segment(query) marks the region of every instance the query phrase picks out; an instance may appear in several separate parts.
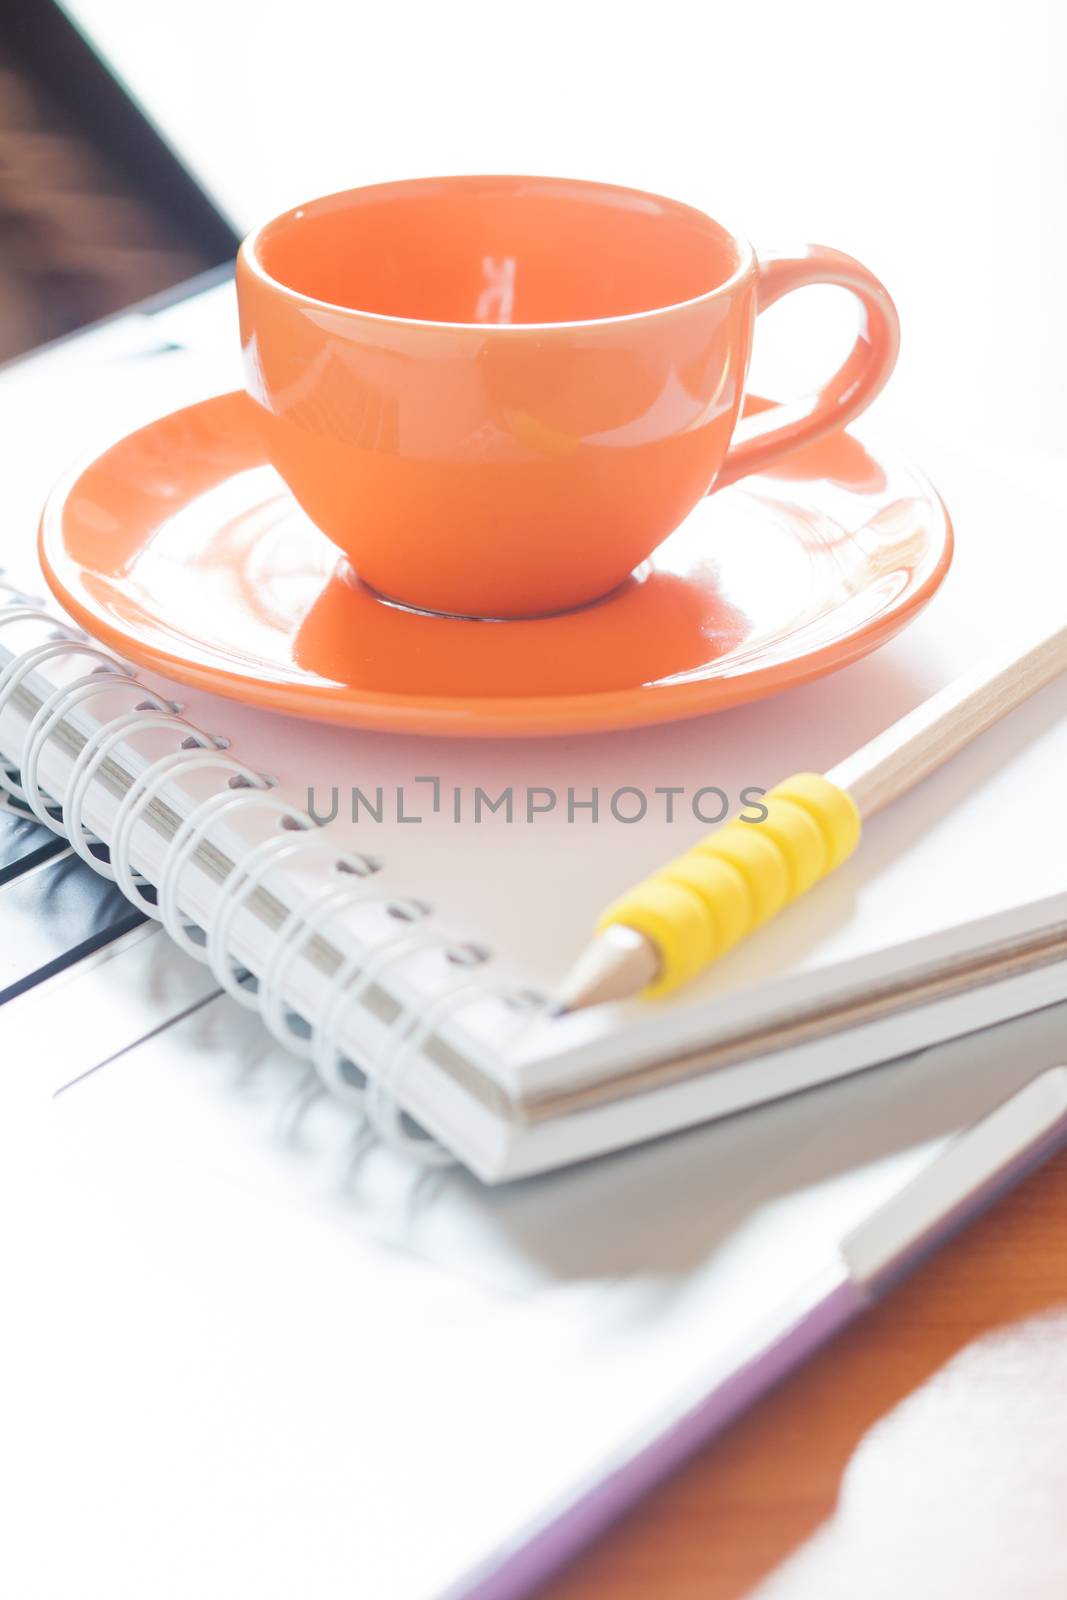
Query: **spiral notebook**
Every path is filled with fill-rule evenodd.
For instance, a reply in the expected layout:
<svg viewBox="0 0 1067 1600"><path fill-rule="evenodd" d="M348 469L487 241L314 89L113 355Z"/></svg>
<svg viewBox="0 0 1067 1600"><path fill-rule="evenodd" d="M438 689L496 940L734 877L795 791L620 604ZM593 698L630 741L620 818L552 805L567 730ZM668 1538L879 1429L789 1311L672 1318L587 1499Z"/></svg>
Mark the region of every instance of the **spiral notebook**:
<svg viewBox="0 0 1067 1600"><path fill-rule="evenodd" d="M1053 790L1067 759L1067 684L1053 684L867 828L860 852L829 880L668 1004L625 1003L553 1021L542 1003L585 942L600 908L627 884L691 844L705 829L690 801L706 785L722 790L735 811L745 787L767 788L794 770L826 769L975 662L1009 615L1034 624L1067 579L1063 513L930 441L897 435L943 491L958 533L955 566L940 594L902 636L847 671L760 703L708 718L596 737L517 741L413 738L303 723L125 670L59 621L31 554L37 515L52 482L74 457L196 397L234 387L239 360L229 285L172 306L127 314L7 371L0 382L0 423L21 448L5 465L5 589L0 590L0 767L16 810L28 802L156 916L230 989L378 1133L426 1162L456 1156L487 1182L563 1165L776 1098L1067 997L1067 865ZM650 796L645 820L630 826L613 816L609 797L624 787ZM494 800L510 790L512 809L477 807L477 791ZM670 786L683 796L668 823L660 791ZM307 832L308 801L329 822Z"/></svg>
<svg viewBox="0 0 1067 1600"><path fill-rule="evenodd" d="M0 747L9 806L33 810L192 953L379 1135L424 1163L458 1158L488 1183L562 1165L758 1104L1067 997L1067 881L1054 810L1033 800L1063 763L1067 688L1055 684L870 829L858 857L816 893L668 1005L631 1002L555 1019L545 1003L610 895L704 831L690 813L629 826L580 802L621 789L767 787L796 767L825 767L933 688L886 670L891 648L848 673L741 712L624 735L526 742L414 739L315 725L256 711L130 671L12 583L0 602ZM971 505L954 504L962 542L1020 512L1016 490L970 476ZM941 621L942 660L926 644L926 669L942 679L966 663L966 644ZM1020 532L1049 531L1056 514L1029 507ZM510 808L477 802L509 791ZM976 563L962 599L974 606Z"/></svg>

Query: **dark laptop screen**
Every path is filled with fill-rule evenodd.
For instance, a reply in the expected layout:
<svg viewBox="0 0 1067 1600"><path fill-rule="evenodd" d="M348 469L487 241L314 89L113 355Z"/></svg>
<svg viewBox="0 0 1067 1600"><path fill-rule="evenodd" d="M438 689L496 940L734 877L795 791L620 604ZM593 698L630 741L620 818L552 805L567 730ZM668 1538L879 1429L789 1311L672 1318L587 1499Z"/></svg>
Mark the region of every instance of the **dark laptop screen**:
<svg viewBox="0 0 1067 1600"><path fill-rule="evenodd" d="M78 28L51 0L8 0L0 10L0 361L152 296L232 257L235 233Z"/></svg>

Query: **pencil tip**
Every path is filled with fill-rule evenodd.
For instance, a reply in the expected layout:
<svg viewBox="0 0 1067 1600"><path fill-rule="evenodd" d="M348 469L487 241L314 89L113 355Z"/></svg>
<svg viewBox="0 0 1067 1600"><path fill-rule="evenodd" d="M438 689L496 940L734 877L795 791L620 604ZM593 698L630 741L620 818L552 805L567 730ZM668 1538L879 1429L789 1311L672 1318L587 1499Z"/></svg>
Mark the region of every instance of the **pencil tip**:
<svg viewBox="0 0 1067 1600"><path fill-rule="evenodd" d="M659 957L653 945L644 935L629 927L619 924L605 928L583 952L554 997L552 1016L560 1017L588 1007L630 997L638 993L656 978L659 968Z"/></svg>

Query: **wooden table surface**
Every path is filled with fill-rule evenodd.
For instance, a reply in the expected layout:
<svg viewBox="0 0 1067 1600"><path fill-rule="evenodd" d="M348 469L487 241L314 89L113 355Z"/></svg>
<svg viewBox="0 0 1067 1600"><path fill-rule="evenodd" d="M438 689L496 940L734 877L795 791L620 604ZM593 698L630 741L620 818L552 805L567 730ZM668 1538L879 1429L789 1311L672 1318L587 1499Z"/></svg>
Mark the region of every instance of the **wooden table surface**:
<svg viewBox="0 0 1067 1600"><path fill-rule="evenodd" d="M1037 1173L691 1462L544 1592L544 1600L955 1600L1061 1600L1067 1597L1067 1159L1065 1153Z"/></svg>

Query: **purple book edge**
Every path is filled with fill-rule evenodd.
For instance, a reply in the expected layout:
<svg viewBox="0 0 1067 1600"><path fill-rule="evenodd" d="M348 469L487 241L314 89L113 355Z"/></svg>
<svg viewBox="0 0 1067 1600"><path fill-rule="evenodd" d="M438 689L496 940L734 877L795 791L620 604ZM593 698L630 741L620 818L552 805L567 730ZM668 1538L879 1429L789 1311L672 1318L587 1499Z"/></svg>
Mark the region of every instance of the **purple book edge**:
<svg viewBox="0 0 1067 1600"><path fill-rule="evenodd" d="M452 1591L457 1600L517 1600L535 1590L624 1512L763 1394L871 1304L853 1281L843 1276L815 1303L808 1306L780 1335L711 1390L694 1408L531 1535L522 1545L498 1555L492 1571Z"/></svg>
<svg viewBox="0 0 1067 1600"><path fill-rule="evenodd" d="M756 1347L751 1358L714 1386L686 1413L568 1505L558 1510L518 1545L498 1553L486 1567L451 1591L446 1600L520 1600L540 1586L630 1507L753 1403L881 1297L882 1293L1059 1150L1067 1141L1067 1119L1061 1118L1037 1140L959 1202L894 1262L893 1270L876 1283L860 1286L849 1276L842 1256L839 1275L798 1305L796 1316L783 1315L778 1333Z"/></svg>

